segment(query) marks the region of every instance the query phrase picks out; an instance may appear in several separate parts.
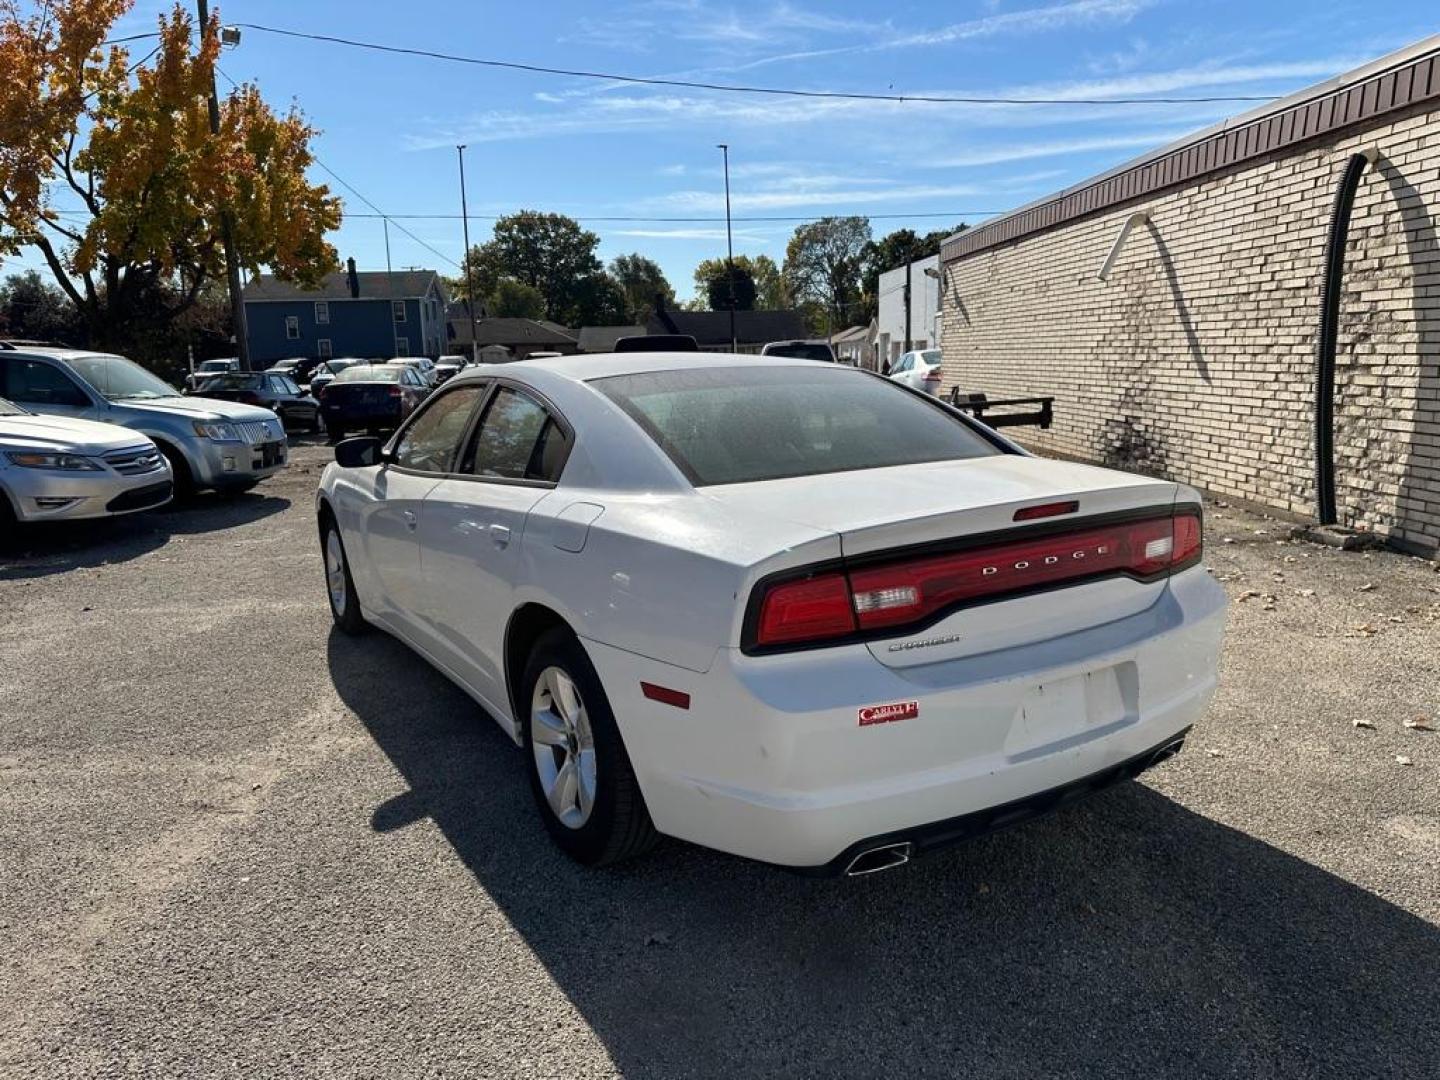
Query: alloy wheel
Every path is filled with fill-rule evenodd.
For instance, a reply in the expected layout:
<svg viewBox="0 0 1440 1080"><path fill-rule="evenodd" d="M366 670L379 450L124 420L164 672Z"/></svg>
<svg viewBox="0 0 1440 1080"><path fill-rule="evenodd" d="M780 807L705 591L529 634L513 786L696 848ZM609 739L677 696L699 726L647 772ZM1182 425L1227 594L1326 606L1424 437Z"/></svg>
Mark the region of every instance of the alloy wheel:
<svg viewBox="0 0 1440 1080"><path fill-rule="evenodd" d="M337 531L332 528L327 532L325 546L326 579L330 600L337 616L344 617L348 598L343 550Z"/></svg>
<svg viewBox="0 0 1440 1080"><path fill-rule="evenodd" d="M570 829L580 829L587 823L593 811L597 786L597 767L594 740L585 706L574 681L561 667L551 665L542 671L533 691L530 724L531 744L537 775L548 804L556 819Z"/></svg>

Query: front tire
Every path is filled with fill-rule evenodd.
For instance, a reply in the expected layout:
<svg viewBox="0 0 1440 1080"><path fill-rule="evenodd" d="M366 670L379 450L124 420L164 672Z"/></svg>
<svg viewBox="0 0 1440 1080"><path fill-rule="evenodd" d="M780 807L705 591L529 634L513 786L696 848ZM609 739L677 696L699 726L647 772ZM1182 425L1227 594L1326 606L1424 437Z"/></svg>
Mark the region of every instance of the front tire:
<svg viewBox="0 0 1440 1080"><path fill-rule="evenodd" d="M193 500L197 490L193 475L186 460L180 452L163 443L158 447L170 466L172 474L172 502L183 503Z"/></svg>
<svg viewBox="0 0 1440 1080"><path fill-rule="evenodd" d="M325 562L327 597L335 625L344 633L350 636L359 636L367 630L369 625L361 613L345 550L334 518L327 518L322 536L322 551Z"/></svg>
<svg viewBox="0 0 1440 1080"><path fill-rule="evenodd" d="M603 866L640 856L659 841L600 680L578 640L567 628L557 628L542 636L533 649L522 678L521 725L531 789L548 834L565 853L584 866Z"/></svg>

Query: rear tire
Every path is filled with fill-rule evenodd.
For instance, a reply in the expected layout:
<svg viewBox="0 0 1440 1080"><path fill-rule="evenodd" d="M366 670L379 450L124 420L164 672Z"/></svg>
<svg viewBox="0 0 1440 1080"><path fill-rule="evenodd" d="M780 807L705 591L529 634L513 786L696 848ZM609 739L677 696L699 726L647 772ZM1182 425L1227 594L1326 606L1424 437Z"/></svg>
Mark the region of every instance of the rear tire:
<svg viewBox="0 0 1440 1080"><path fill-rule="evenodd" d="M329 436L331 442L336 443L346 438L347 432L345 428L337 424L327 424L327 429Z"/></svg>
<svg viewBox="0 0 1440 1080"><path fill-rule="evenodd" d="M601 682L578 639L566 628L556 628L543 635L532 650L521 682L520 725L531 789L545 826L553 841L571 858L585 866L604 866L639 856L654 847L659 840Z"/></svg>
<svg viewBox="0 0 1440 1080"><path fill-rule="evenodd" d="M327 597L335 625L348 636L360 636L370 627L361 613L345 550L335 520L327 515L322 534L322 552L326 575Z"/></svg>

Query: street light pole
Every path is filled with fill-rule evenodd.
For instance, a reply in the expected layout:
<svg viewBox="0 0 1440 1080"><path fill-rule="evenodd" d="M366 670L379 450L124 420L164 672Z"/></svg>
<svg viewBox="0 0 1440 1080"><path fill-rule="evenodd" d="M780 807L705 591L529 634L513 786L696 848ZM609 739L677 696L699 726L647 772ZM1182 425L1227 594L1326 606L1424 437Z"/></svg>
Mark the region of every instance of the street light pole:
<svg viewBox="0 0 1440 1080"><path fill-rule="evenodd" d="M717 148L722 149L724 168L727 245L727 273L729 300L729 324L732 353L738 352L738 341L736 331L736 301L734 277L733 246L731 223L730 191L728 175L728 144L717 144Z"/></svg>
<svg viewBox="0 0 1440 1080"><path fill-rule="evenodd" d="M237 260L234 245L233 215L227 205L221 209L221 234L233 328L241 370L251 370L251 361L241 287L240 269ZM220 114L213 70L210 77L208 102L209 122L212 135L218 137L220 133ZM208 31L209 23L208 0L197 0L197 14L202 35Z"/></svg>
<svg viewBox="0 0 1440 1080"><path fill-rule="evenodd" d="M463 264L466 278L467 298L467 307L472 334L472 361L478 361L478 336L473 277L470 255L471 251L468 229L468 211L465 182L464 157L465 144L459 144L457 148L459 163L464 245Z"/></svg>

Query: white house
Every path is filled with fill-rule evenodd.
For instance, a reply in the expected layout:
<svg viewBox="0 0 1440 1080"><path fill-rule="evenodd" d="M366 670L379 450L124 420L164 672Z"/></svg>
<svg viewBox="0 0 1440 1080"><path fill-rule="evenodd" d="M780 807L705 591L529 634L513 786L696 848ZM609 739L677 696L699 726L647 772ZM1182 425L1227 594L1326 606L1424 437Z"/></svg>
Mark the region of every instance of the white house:
<svg viewBox="0 0 1440 1080"><path fill-rule="evenodd" d="M907 278L909 282L909 350L935 347L939 342L940 304L939 256L935 255L882 273L879 277L877 331L875 340L877 361L882 370L886 363L893 363L907 348L906 306L905 302Z"/></svg>

